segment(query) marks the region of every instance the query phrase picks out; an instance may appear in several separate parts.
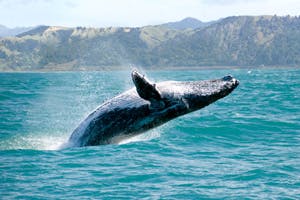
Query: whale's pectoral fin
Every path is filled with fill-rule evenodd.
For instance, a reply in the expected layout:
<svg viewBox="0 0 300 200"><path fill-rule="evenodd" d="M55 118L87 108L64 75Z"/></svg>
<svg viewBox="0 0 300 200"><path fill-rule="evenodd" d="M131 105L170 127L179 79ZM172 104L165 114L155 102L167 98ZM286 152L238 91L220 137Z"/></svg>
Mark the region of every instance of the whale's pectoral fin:
<svg viewBox="0 0 300 200"><path fill-rule="evenodd" d="M136 71L133 71L132 74L132 79L136 87L137 93L138 93L140 97L146 100L151 101L155 100L159 101L161 100L161 96L159 91L156 89L155 84L151 84L144 76L140 74Z"/></svg>
<svg viewBox="0 0 300 200"><path fill-rule="evenodd" d="M157 89L155 85L156 84L151 84L145 77L136 71L133 71L131 75L132 75L132 79L134 84L135 84L136 90L139 96L144 99L151 102L151 108L158 109L163 108L165 105L163 101L162 100L160 93Z"/></svg>

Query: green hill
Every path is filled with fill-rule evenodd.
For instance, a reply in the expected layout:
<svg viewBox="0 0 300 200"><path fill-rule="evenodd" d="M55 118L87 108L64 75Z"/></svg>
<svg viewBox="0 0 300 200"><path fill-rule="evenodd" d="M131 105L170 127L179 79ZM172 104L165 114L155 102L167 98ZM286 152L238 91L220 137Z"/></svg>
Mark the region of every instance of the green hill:
<svg viewBox="0 0 300 200"><path fill-rule="evenodd" d="M242 66L265 65L300 65L300 17L284 17L268 16L246 17L228 17L217 23L202 29L196 30L190 35L181 35L159 46L155 51L163 57L168 59L164 60L161 59L159 65L167 65L171 63L176 66L179 65L189 66L208 65L229 65Z"/></svg>
<svg viewBox="0 0 300 200"><path fill-rule="evenodd" d="M0 71L21 70L80 70L99 69L103 67L124 66L131 64L148 67L169 66L197 66L228 65L241 66L276 65L293 66L300 65L300 17L259 16L255 17L242 16L240 17L229 17L198 29L172 29L165 26L149 26L137 28L124 27L120 28L92 28L78 27L74 28L41 26L14 37L0 38Z"/></svg>

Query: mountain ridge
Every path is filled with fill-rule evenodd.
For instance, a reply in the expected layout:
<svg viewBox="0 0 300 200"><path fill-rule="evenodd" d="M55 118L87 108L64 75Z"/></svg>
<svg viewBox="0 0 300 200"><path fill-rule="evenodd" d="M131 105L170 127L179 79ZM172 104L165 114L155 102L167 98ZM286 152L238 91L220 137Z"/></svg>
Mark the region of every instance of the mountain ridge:
<svg viewBox="0 0 300 200"><path fill-rule="evenodd" d="M300 18L287 16L283 17L273 16L235 16L222 19L207 26L193 29L174 29L162 25L139 27L134 28L125 27L92 28L78 27L74 28L43 26L18 35L17 37L4 38L0 39L0 71L29 70L81 70L98 69L109 66L122 66L130 64L147 67L170 66L176 67L183 66L270 66L278 65L291 66L300 66Z"/></svg>
<svg viewBox="0 0 300 200"><path fill-rule="evenodd" d="M34 28L35 27L21 27L9 28L5 26L0 24L0 38L3 37L10 37L15 36L21 33L26 32Z"/></svg>
<svg viewBox="0 0 300 200"><path fill-rule="evenodd" d="M162 24L160 25L163 26L164 26L168 28L180 30L189 29L196 29L206 27L212 24L217 22L219 20L215 21L203 22L195 18L189 17L188 17L176 22L170 22Z"/></svg>

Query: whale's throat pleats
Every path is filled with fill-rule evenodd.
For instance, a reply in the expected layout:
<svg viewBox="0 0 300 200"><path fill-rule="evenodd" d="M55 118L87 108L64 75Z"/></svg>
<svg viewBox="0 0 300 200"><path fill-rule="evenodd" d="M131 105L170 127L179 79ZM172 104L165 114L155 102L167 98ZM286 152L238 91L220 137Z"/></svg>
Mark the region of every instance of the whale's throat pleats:
<svg viewBox="0 0 300 200"><path fill-rule="evenodd" d="M131 75L132 75L132 79L134 84L135 84L136 90L139 96L144 99L151 102L150 107L154 109L161 109L165 107L165 104L162 99L159 91L156 87L156 85L149 82L144 76L140 74L136 71L133 71Z"/></svg>

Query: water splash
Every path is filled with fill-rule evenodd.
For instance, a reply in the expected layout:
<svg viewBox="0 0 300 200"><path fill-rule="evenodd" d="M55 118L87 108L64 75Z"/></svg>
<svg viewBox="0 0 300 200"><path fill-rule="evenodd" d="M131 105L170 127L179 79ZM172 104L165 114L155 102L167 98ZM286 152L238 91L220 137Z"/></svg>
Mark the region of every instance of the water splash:
<svg viewBox="0 0 300 200"><path fill-rule="evenodd" d="M16 136L12 138L11 138L7 141L1 141L0 145L0 149L3 150L9 150L24 149L45 150L59 150L63 144L67 139L64 135L60 136L54 136L54 135L50 133L45 133L43 136L40 132L36 134L32 134L24 136Z"/></svg>
<svg viewBox="0 0 300 200"><path fill-rule="evenodd" d="M29 145L35 149L40 150L59 150L61 146L66 140L66 138L62 137L49 136L48 134L48 136L32 138L26 138L25 140Z"/></svg>

